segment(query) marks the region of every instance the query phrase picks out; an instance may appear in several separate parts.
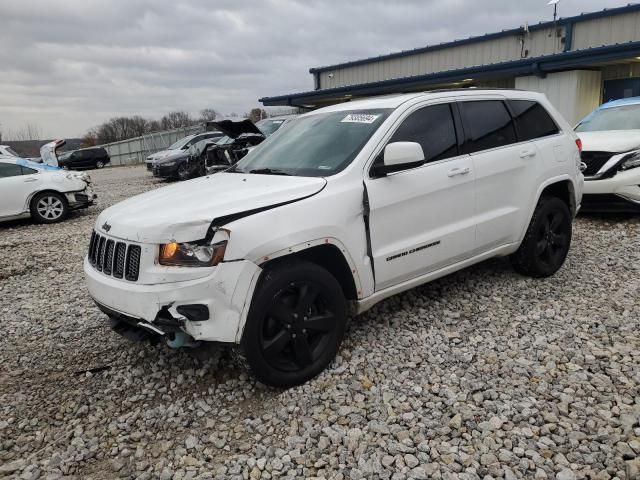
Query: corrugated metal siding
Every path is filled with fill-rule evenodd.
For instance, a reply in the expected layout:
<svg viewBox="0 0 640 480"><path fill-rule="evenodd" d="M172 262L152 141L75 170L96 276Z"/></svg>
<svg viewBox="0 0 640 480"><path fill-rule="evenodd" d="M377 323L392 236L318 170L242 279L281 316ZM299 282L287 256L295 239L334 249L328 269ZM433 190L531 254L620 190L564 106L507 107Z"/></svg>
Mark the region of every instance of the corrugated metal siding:
<svg viewBox="0 0 640 480"><path fill-rule="evenodd" d="M521 46L518 35L503 38L486 40L480 39L475 43L399 57L327 71L319 72L321 89L352 85L444 71L521 59ZM545 29L530 33L525 38L525 49L529 51L528 56L533 57L557 53L563 50L559 38L553 35L553 29Z"/></svg>
<svg viewBox="0 0 640 480"><path fill-rule="evenodd" d="M106 149L110 156L112 166L139 164L144 162L145 158L149 155L158 151L163 150L180 139L186 136L202 132L205 128L201 125L195 126L182 128L154 133L118 142L101 145L98 145Z"/></svg>
<svg viewBox="0 0 640 480"><path fill-rule="evenodd" d="M602 76L603 80L621 79L628 78L636 77L640 77L640 63L633 63L629 64L611 65L602 69Z"/></svg>
<svg viewBox="0 0 640 480"><path fill-rule="evenodd" d="M578 22L574 24L573 45L573 49L575 50L627 42L640 40L640 12L632 12L626 14Z"/></svg>
<svg viewBox="0 0 640 480"><path fill-rule="evenodd" d="M601 73L597 71L576 71L551 73L544 79L534 76L521 77L517 78L515 84L516 88L544 93L557 110L561 113L570 124L576 123L600 104L601 94Z"/></svg>

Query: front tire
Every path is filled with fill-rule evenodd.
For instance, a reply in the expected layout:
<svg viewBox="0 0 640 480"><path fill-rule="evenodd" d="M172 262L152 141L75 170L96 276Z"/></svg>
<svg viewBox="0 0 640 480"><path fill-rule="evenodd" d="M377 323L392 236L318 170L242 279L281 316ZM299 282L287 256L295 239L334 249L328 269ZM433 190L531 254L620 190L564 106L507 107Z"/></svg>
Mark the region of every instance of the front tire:
<svg viewBox="0 0 640 480"><path fill-rule="evenodd" d="M329 272L315 264L303 261L280 264L265 270L254 294L244 331L241 346L250 369L258 380L265 384L276 387L289 387L301 384L319 374L334 359L344 335L347 313L347 304L340 284Z"/></svg>
<svg viewBox="0 0 640 480"><path fill-rule="evenodd" d="M542 196L537 205L522 243L519 248L511 257L511 262L515 270L519 273L536 278L541 278L553 275L561 268L568 254L572 235L572 223L571 214L566 203L557 197L549 196Z"/></svg>
<svg viewBox="0 0 640 480"><path fill-rule="evenodd" d="M68 216L69 210L66 198L62 195L56 192L44 192L39 194L38 194L32 199L30 208L32 217L39 223L48 224L60 222Z"/></svg>
<svg viewBox="0 0 640 480"><path fill-rule="evenodd" d="M178 167L177 172L177 176L180 181L183 181L189 179L189 171L188 166L186 162L182 162Z"/></svg>

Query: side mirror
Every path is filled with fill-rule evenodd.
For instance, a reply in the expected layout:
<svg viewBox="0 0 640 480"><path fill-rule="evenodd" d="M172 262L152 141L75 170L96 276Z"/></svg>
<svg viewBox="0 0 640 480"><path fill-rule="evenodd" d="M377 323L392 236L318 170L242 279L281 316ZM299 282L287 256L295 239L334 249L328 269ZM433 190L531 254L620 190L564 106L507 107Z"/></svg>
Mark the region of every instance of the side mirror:
<svg viewBox="0 0 640 480"><path fill-rule="evenodd" d="M387 145L384 151L384 163L385 167L398 167L405 166L409 167L419 162L423 162L425 158L423 150L420 144L416 142L395 142Z"/></svg>
<svg viewBox="0 0 640 480"><path fill-rule="evenodd" d="M384 176L391 173L419 166L424 163L425 159L424 153L420 144L416 142L395 142L387 145L384 150L383 155L382 164L378 164L374 169L375 176Z"/></svg>

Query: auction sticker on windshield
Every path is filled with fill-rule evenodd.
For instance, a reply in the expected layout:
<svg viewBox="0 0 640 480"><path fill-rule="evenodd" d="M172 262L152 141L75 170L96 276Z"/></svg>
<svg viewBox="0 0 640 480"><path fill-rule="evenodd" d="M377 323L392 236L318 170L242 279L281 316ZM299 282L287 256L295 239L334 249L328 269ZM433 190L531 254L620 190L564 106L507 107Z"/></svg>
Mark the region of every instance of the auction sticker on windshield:
<svg viewBox="0 0 640 480"><path fill-rule="evenodd" d="M349 123L359 123L370 124L374 122L380 116L379 114L375 115L371 114L349 114L340 122Z"/></svg>

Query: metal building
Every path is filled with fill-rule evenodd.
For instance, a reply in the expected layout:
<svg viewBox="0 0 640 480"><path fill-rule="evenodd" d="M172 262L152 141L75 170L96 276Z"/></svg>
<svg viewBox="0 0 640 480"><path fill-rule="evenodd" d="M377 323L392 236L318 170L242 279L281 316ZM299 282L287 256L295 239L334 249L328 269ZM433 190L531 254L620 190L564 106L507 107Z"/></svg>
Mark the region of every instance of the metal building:
<svg viewBox="0 0 640 480"><path fill-rule="evenodd" d="M640 96L640 3L625 6L503 31L381 56L311 69L315 90L259 99L266 106L284 105L316 108L365 96L453 87L496 87L528 89L545 93L569 122L576 122L604 101L632 96Z"/></svg>

